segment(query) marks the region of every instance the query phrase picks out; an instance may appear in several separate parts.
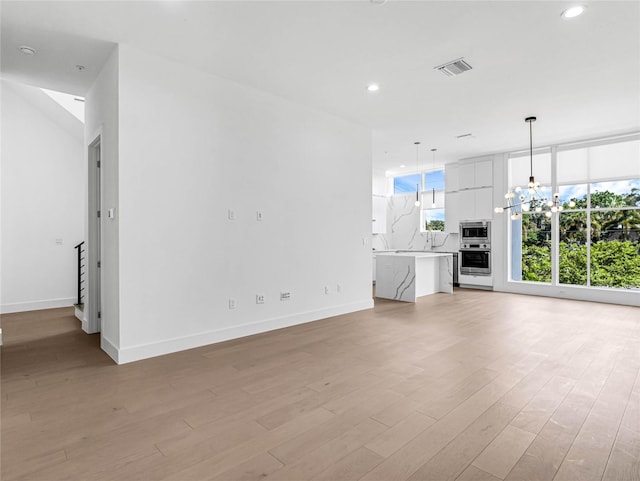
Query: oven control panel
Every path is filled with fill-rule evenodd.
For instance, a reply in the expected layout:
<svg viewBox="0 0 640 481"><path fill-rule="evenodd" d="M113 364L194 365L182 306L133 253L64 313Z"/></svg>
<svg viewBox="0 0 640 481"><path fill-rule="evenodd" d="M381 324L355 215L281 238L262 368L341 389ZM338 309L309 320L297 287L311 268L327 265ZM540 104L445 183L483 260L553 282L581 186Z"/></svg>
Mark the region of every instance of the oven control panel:
<svg viewBox="0 0 640 481"><path fill-rule="evenodd" d="M469 244L462 243L460 246L461 249L490 249L491 245L487 243Z"/></svg>

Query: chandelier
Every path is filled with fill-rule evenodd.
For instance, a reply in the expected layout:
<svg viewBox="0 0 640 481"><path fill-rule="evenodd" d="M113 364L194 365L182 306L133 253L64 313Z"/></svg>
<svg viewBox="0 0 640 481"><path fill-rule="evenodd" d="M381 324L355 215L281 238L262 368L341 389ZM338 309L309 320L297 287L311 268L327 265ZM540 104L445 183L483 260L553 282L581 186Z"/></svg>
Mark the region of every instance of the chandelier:
<svg viewBox="0 0 640 481"><path fill-rule="evenodd" d="M542 191L544 189L539 182L536 182L533 172L533 153L532 130L532 123L536 121L536 117L531 116L524 120L529 124L530 136L530 178L525 188L519 186L505 194L507 205L503 207L497 207L493 210L497 213L502 213L506 210L511 209L511 219L516 220L521 219L521 212L528 212L533 211L537 213L544 213L546 217L551 217L552 214L564 210L559 201L559 194L555 192L550 200Z"/></svg>

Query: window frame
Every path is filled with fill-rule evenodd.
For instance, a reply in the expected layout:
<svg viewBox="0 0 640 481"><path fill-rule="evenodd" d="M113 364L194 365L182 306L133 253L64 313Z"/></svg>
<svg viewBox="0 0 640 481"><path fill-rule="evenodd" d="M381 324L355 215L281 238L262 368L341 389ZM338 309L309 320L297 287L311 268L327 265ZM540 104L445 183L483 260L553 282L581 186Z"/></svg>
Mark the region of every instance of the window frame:
<svg viewBox="0 0 640 481"><path fill-rule="evenodd" d="M591 205L592 185L600 183L622 181L632 181L640 179L640 172L635 176L616 176L592 178L568 181L560 183L558 177L558 170L559 153L579 149L602 146L631 141L640 142L640 132L613 137L566 144L561 144L538 148L535 152L540 153L550 149L551 186L552 192L558 192L562 186L586 184L587 190L586 207L578 209L565 209L557 215L553 215L551 219L551 282L539 282L514 279L513 263L514 235L514 224L522 230L522 218L518 221L509 221L507 241L508 245L507 282L530 285L542 285L563 288L609 289L619 291L640 291L640 286L634 287L619 287L592 285L591 273L592 255L592 221L591 216L593 212L599 212L629 210L640 211L640 205L632 206L608 207L595 207ZM587 230L586 239L586 285L560 283L560 231L560 215L574 212L585 213ZM515 152L506 154L506 178L510 179L511 171L510 159L523 157L523 152ZM519 252L522 257L522 234L515 236L521 242ZM522 259L518 264L522 273Z"/></svg>

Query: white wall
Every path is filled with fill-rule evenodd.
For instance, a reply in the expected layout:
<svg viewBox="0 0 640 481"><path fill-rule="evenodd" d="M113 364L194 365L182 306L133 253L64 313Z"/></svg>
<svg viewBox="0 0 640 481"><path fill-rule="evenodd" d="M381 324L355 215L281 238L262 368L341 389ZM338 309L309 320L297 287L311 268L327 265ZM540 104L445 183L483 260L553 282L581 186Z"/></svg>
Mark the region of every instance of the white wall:
<svg viewBox="0 0 640 481"><path fill-rule="evenodd" d="M318 111L120 45L119 54L119 179L120 331L119 363L362 309L372 307L371 284L371 134L367 129ZM292 291L292 300L280 302L280 291ZM265 294L266 304L256 305L256 293ZM229 297L237 300L237 309L229 310ZM228 220L228 210L235 210L237 220ZM256 211L262 211L264 220L256 221Z"/></svg>
<svg viewBox="0 0 640 481"><path fill-rule="evenodd" d="M2 229L0 310L4 313L73 305L77 298L77 269L75 245L83 240L82 124L38 89L14 84L2 80L2 133L1 225Z"/></svg>
<svg viewBox="0 0 640 481"><path fill-rule="evenodd" d="M85 153L83 159L83 172L86 197L89 174L88 167L88 146L93 142L97 135L101 135L102 158L101 177L102 211L112 208L116 209L115 219L108 219L102 215L101 229L102 255L100 272L102 287L101 309L102 313L101 330L101 345L112 357L116 358L120 343L119 272L119 255L118 248L119 230L118 213L119 117L118 88L118 50L115 49L103 67L96 81L85 97ZM85 307L85 317L94 311L95 289L91 289ZM89 241L88 228L88 211L85 211L85 238ZM95 259L91 258L88 263L89 273L95 268ZM89 323L85 322L83 327L89 332L93 331ZM85 205L89 204L85 196Z"/></svg>

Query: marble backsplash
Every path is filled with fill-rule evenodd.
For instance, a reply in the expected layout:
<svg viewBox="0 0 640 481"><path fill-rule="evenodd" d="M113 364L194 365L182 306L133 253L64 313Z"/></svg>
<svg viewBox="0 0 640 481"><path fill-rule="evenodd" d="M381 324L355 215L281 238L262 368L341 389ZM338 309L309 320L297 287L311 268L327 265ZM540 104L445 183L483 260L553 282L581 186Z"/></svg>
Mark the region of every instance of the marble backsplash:
<svg viewBox="0 0 640 481"><path fill-rule="evenodd" d="M372 249L377 250L401 250L455 252L459 251L459 243L458 234L433 231L427 232L420 232L420 208L414 205L415 195L399 195L387 198L386 234L372 234Z"/></svg>

